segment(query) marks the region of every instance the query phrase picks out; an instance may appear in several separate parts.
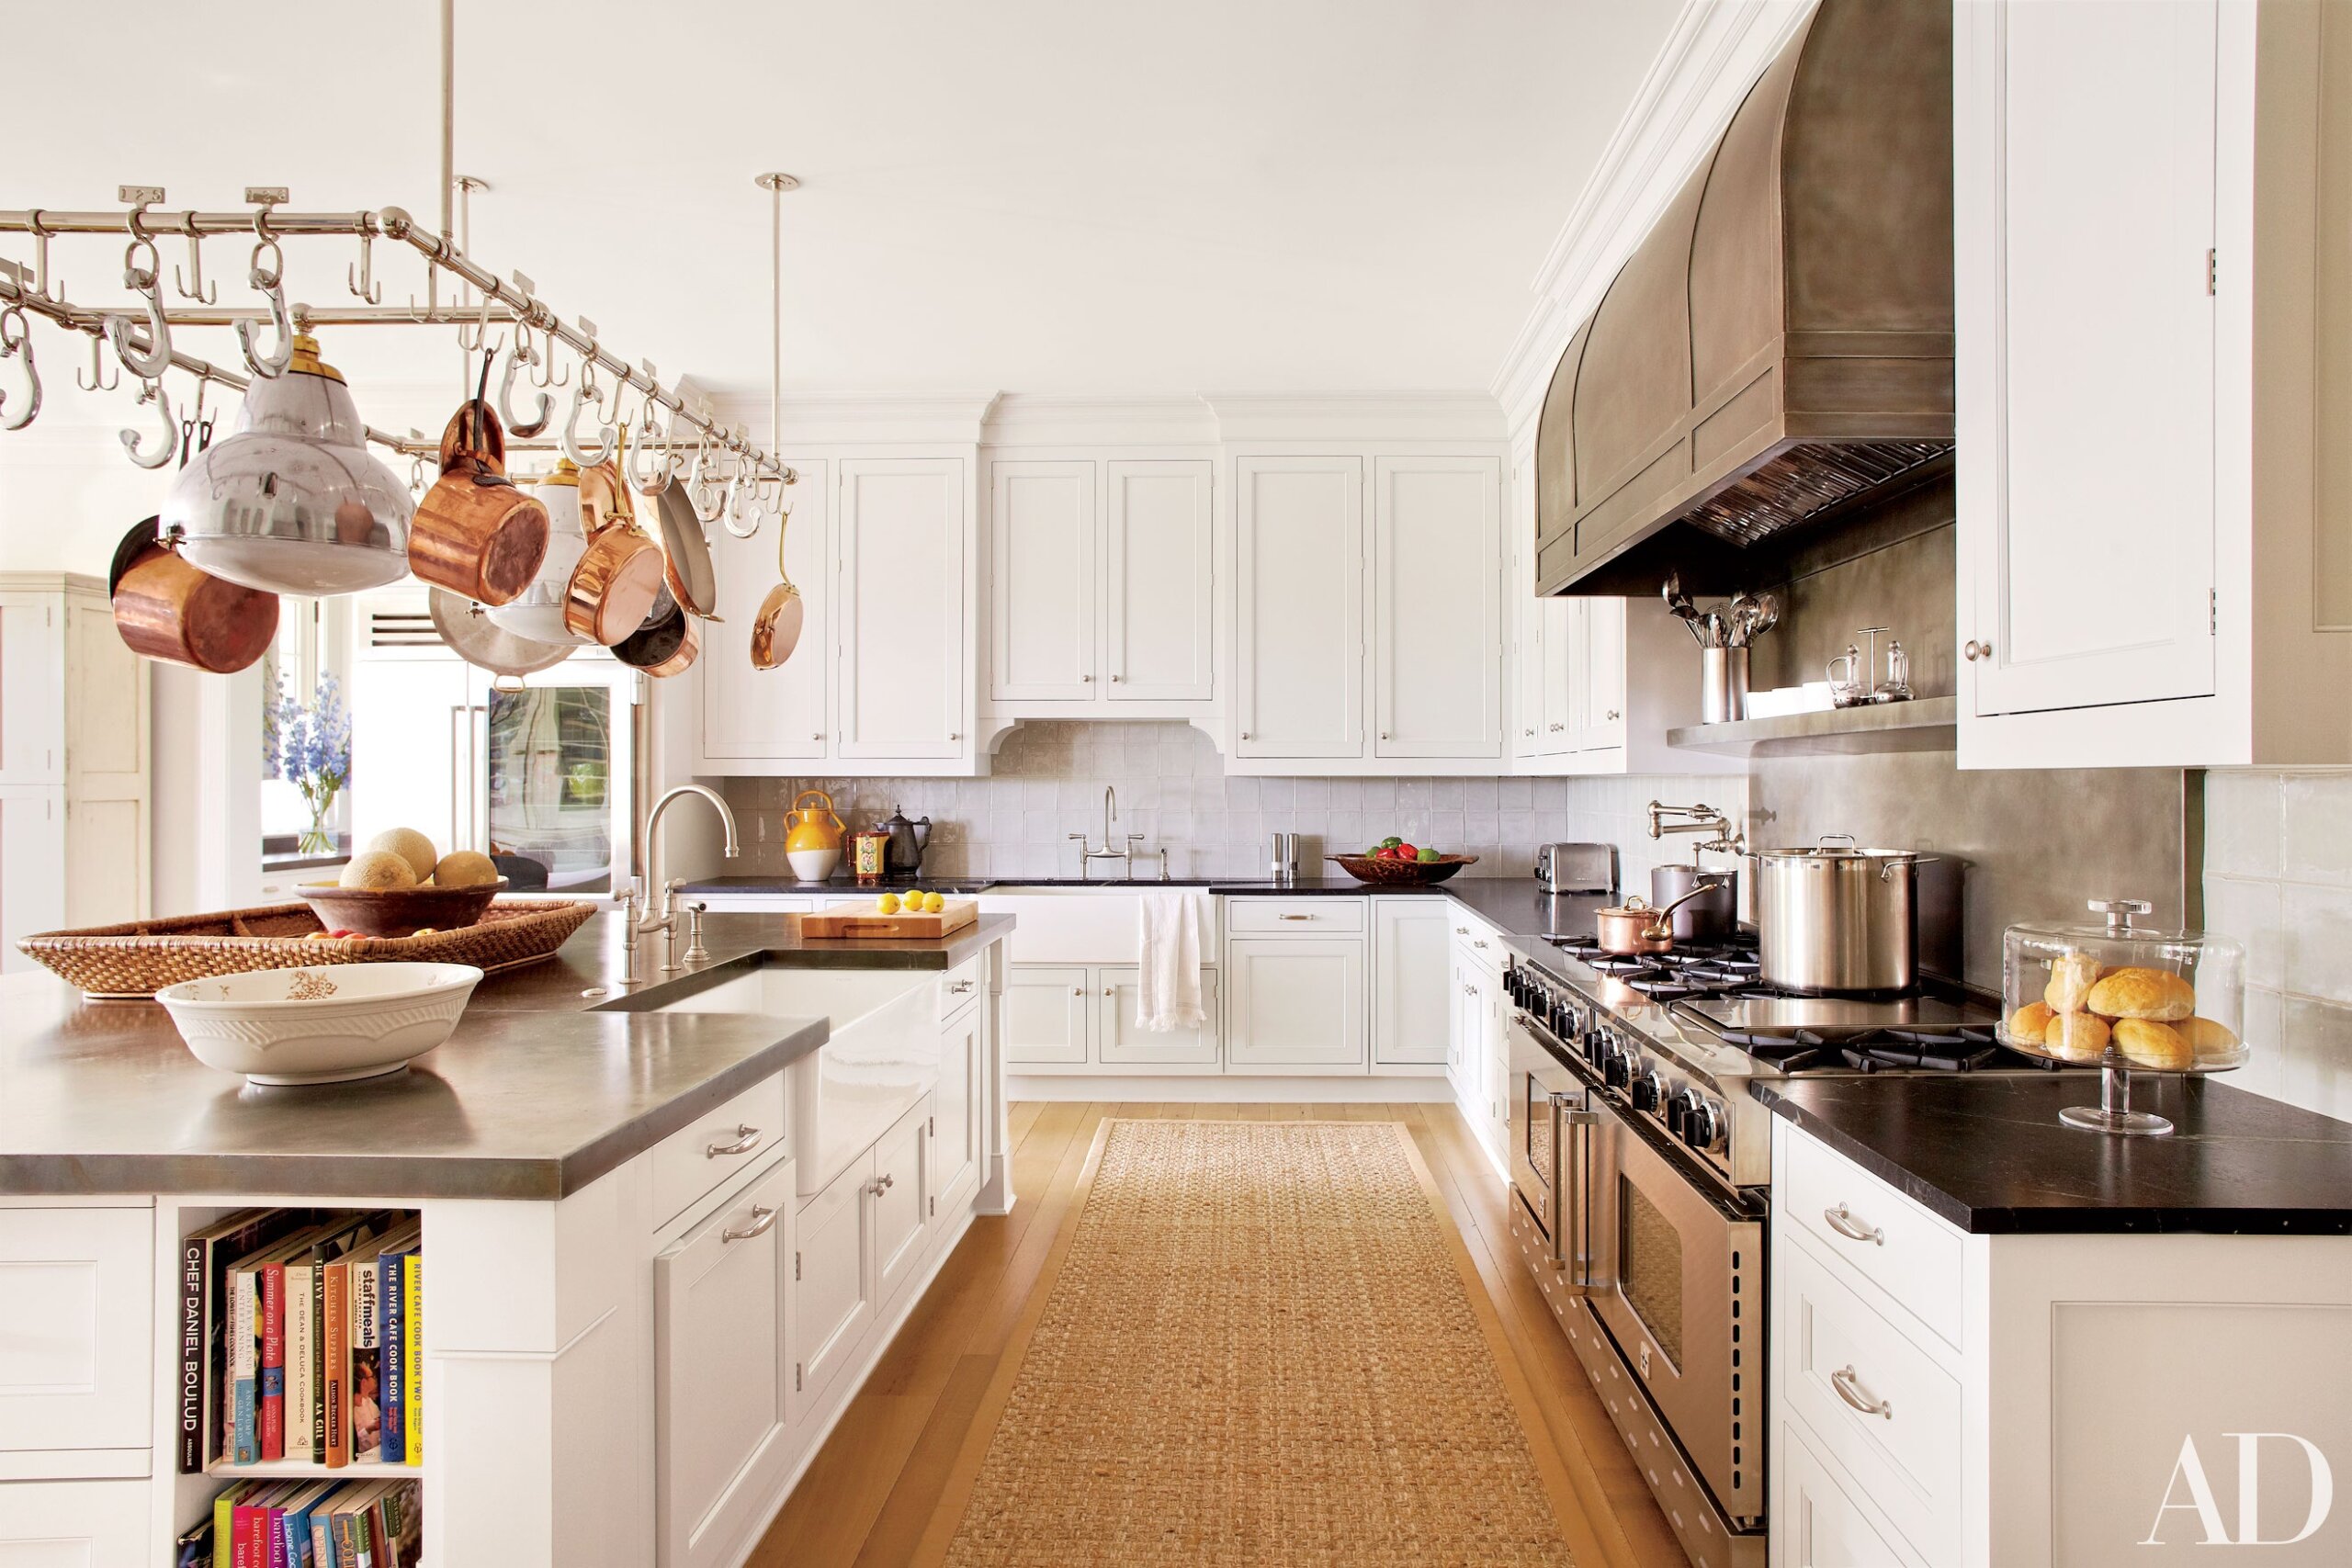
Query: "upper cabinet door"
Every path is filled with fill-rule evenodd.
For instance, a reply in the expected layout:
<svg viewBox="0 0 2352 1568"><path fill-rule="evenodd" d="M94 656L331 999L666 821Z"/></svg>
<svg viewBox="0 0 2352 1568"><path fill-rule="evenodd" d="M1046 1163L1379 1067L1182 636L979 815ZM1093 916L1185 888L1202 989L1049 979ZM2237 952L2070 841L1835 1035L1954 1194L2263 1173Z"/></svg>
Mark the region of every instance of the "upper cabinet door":
<svg viewBox="0 0 2352 1568"><path fill-rule="evenodd" d="M1543 622L1541 694L1536 754L1549 756L1573 750L1582 724L1584 671L1588 657L1587 641L1589 599L1553 597L1541 601L1538 609Z"/></svg>
<svg viewBox="0 0 2352 1568"><path fill-rule="evenodd" d="M1097 516L1095 465L1088 461L998 460L991 465L991 596L992 697L999 700L1088 700L1097 695L1096 536Z"/></svg>
<svg viewBox="0 0 2352 1568"><path fill-rule="evenodd" d="M963 755L968 742L963 463L958 458L842 461L838 563L840 618L838 686L839 754L845 758L952 758Z"/></svg>
<svg viewBox="0 0 2352 1568"><path fill-rule="evenodd" d="M1579 643L1581 667L1575 672L1575 721L1570 749L1579 750L1620 749L1626 743L1625 710L1627 706L1625 602L1623 598L1595 597L1580 601L1584 632Z"/></svg>
<svg viewBox="0 0 2352 1568"><path fill-rule="evenodd" d="M1359 457L1249 457L1238 460L1236 754L1245 758L1361 757L1363 753L1363 464Z"/></svg>
<svg viewBox="0 0 2352 1568"><path fill-rule="evenodd" d="M1977 716L2190 697L2215 691L2216 316L2211 267L2216 238L2216 4L2196 0L2038 0L2033 4L1963 6L1960 32L1956 197L1960 510L1964 700Z"/></svg>
<svg viewBox="0 0 2352 1568"><path fill-rule="evenodd" d="M1115 701L1206 701L1214 698L1214 664L1212 462L1204 459L1114 462L1109 463L1106 594L1107 698Z"/></svg>
<svg viewBox="0 0 2352 1568"><path fill-rule="evenodd" d="M830 475L825 462L793 462L800 479L786 492L792 510L783 527L783 559L801 594L804 621L795 653L779 668L763 671L752 667L748 649L759 605L776 582L778 530L765 522L750 539L737 538L722 528L708 529L718 592L718 616L700 628L705 646L699 660L701 751L706 760L822 759L827 752L831 609L837 587L829 565Z"/></svg>
<svg viewBox="0 0 2352 1568"><path fill-rule="evenodd" d="M1489 457L1380 457L1374 460L1374 756L1500 758L1502 751L1502 634L1500 621L1499 463Z"/></svg>

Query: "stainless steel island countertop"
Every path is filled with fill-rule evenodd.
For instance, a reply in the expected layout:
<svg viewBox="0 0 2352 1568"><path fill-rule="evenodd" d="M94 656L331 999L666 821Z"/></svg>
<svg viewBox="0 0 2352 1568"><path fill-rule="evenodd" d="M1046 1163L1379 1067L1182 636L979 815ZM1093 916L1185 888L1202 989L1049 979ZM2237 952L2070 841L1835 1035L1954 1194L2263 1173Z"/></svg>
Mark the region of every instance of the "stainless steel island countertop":
<svg viewBox="0 0 2352 1568"><path fill-rule="evenodd" d="M940 942L799 941L781 917L714 913L705 922L711 961L616 995L622 952L616 916L592 918L551 960L485 978L449 1040L394 1076L345 1084L265 1089L204 1066L187 1051L161 1006L146 1001L85 1002L76 989L44 973L0 980L0 1194L234 1193L329 1199L456 1198L552 1201L573 1192L826 1042L827 1020L650 1010L762 966L948 970L1005 936L1014 918L990 915Z"/></svg>

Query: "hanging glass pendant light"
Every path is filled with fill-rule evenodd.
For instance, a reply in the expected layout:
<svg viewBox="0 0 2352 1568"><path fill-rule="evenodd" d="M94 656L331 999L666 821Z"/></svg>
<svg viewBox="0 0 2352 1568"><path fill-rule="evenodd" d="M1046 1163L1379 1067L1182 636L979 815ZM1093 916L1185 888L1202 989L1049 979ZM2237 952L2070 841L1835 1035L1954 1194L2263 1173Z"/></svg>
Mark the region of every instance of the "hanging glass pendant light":
<svg viewBox="0 0 2352 1568"><path fill-rule="evenodd" d="M406 485L367 449L363 421L341 374L320 360L315 338L298 333L287 369L277 377L253 380L232 434L189 460L163 505L160 521L167 536L176 531L183 558L210 574L256 590L306 595L341 594L380 586L403 577L413 500Z"/></svg>

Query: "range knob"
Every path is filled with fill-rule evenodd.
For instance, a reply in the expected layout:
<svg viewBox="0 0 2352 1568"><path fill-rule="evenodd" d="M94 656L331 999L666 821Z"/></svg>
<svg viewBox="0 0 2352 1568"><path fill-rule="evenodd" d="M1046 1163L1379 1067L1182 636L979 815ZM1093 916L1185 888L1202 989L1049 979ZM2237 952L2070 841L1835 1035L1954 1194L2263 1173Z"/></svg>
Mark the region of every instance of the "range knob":
<svg viewBox="0 0 2352 1568"><path fill-rule="evenodd" d="M1611 1032L1604 1027L1595 1026L1583 1034L1583 1053L1588 1061L1597 1066L1604 1066L1610 1056L1617 1048L1616 1041Z"/></svg>
<svg viewBox="0 0 2352 1568"><path fill-rule="evenodd" d="M1724 1117L1715 1103L1694 1098L1694 1103L1684 1116L1680 1134L1688 1146L1703 1151L1712 1148L1721 1137L1724 1126Z"/></svg>
<svg viewBox="0 0 2352 1568"><path fill-rule="evenodd" d="M1645 1067L1633 1080L1631 1087L1631 1101L1636 1111L1654 1113L1658 1111L1666 1096L1665 1078L1656 1067Z"/></svg>
<svg viewBox="0 0 2352 1568"><path fill-rule="evenodd" d="M1688 1088L1675 1091L1665 1102L1664 1118L1669 1134L1678 1137L1684 1136L1690 1114L1701 1102L1698 1095Z"/></svg>
<svg viewBox="0 0 2352 1568"><path fill-rule="evenodd" d="M1630 1084L1632 1074L1632 1055L1627 1052L1619 1049L1608 1055L1603 1064L1604 1083L1609 1087L1624 1088Z"/></svg>

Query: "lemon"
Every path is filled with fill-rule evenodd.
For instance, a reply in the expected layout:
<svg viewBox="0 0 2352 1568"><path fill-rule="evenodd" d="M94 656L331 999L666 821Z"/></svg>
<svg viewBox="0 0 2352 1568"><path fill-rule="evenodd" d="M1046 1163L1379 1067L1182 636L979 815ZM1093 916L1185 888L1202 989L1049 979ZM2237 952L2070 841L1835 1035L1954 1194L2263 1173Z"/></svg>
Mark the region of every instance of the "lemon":
<svg viewBox="0 0 2352 1568"><path fill-rule="evenodd" d="M923 906L925 913L937 914L943 912L945 905L945 899L942 894L935 891L923 895Z"/></svg>
<svg viewBox="0 0 2352 1568"><path fill-rule="evenodd" d="M876 906L879 912L885 915L896 914L900 911L901 904L899 897L894 893L884 893L877 897Z"/></svg>

